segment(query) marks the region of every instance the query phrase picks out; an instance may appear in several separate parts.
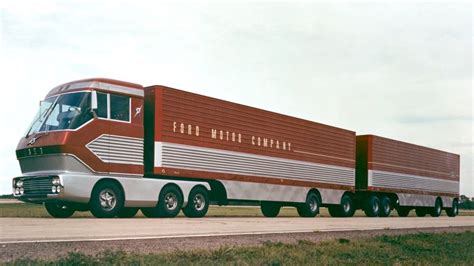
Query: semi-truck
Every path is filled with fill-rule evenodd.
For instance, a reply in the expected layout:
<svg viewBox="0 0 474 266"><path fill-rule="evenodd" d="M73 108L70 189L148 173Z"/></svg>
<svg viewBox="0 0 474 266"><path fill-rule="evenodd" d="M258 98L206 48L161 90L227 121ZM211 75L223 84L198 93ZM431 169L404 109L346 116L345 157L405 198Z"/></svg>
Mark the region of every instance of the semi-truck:
<svg viewBox="0 0 474 266"><path fill-rule="evenodd" d="M133 218L139 210L147 217L176 217L181 210L188 217L205 217L210 205L259 205L264 216L276 217L284 206L295 207L300 217L316 217L321 207L327 208L332 217L352 217L357 209L362 209L370 217L390 215L391 210L396 209L400 216L405 216L414 208L418 216L430 215L439 216L444 208L449 216L456 216L458 212L459 182L459 155L370 135L358 136L352 131L163 86L143 86L138 84L103 78L93 78L65 83L52 89L40 103L38 113L17 146L16 154L23 175L13 178L13 196L22 201L43 204L50 215L59 218L71 217L76 211L89 211L97 218Z"/></svg>

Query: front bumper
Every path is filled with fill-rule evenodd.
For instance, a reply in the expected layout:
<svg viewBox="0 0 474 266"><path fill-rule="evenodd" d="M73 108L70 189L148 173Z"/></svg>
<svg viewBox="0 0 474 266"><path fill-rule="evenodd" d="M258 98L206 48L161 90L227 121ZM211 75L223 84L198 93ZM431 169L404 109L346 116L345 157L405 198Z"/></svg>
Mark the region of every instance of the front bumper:
<svg viewBox="0 0 474 266"><path fill-rule="evenodd" d="M62 181L60 176L56 175L43 175L39 176L23 176L14 178L12 184L14 197L22 201L29 202L38 203L52 200L56 200L61 199L64 195L64 185Z"/></svg>

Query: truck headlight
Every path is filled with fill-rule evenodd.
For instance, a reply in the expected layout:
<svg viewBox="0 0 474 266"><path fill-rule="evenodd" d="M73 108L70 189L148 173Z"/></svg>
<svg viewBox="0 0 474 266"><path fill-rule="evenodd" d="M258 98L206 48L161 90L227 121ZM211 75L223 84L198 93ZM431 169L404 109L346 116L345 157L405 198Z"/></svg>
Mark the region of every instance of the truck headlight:
<svg viewBox="0 0 474 266"><path fill-rule="evenodd" d="M24 194L24 189L22 186L19 190L19 194L22 195Z"/></svg>
<svg viewBox="0 0 474 266"><path fill-rule="evenodd" d="M60 181L59 177L54 177L52 180L52 184L56 186L60 185Z"/></svg>
<svg viewBox="0 0 474 266"><path fill-rule="evenodd" d="M23 181L22 180L18 180L16 183L16 187L20 188L23 187Z"/></svg>
<svg viewBox="0 0 474 266"><path fill-rule="evenodd" d="M54 193L56 193L56 186L52 186L52 190L50 190Z"/></svg>
<svg viewBox="0 0 474 266"><path fill-rule="evenodd" d="M15 189L15 193L17 196L20 192L20 189L18 188Z"/></svg>

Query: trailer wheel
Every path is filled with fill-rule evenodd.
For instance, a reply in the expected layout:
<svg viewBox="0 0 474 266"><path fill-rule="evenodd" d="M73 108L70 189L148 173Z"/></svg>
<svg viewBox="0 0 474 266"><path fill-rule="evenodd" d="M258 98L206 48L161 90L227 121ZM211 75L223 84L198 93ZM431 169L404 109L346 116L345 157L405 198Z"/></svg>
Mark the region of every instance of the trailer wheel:
<svg viewBox="0 0 474 266"><path fill-rule="evenodd" d="M427 213L426 209L422 207L418 207L420 208L416 208L415 211L417 217L425 217Z"/></svg>
<svg viewBox="0 0 474 266"><path fill-rule="evenodd" d="M118 212L117 217L122 218L132 218L137 214L138 210L138 208L123 208Z"/></svg>
<svg viewBox="0 0 474 266"><path fill-rule="evenodd" d="M262 201L261 204L261 210L262 214L266 217L274 217L278 216L279 212L280 212L281 206L279 203L274 202Z"/></svg>
<svg viewBox="0 0 474 266"><path fill-rule="evenodd" d="M446 209L446 212L449 217L454 217L458 215L459 209L458 201L457 200L453 200L453 202L451 208Z"/></svg>
<svg viewBox="0 0 474 266"><path fill-rule="evenodd" d="M390 215L391 211L391 201L389 197L383 196L380 202L380 206L379 215L381 217L387 217Z"/></svg>
<svg viewBox="0 0 474 266"><path fill-rule="evenodd" d="M374 195L371 195L367 200L366 205L364 209L366 216L371 217L376 217L379 215L380 209L380 201L378 197Z"/></svg>
<svg viewBox="0 0 474 266"><path fill-rule="evenodd" d="M52 217L57 218L68 218L72 216L74 214L75 210L63 204L56 202L48 202L50 203L45 203L45 207L47 211Z"/></svg>
<svg viewBox="0 0 474 266"><path fill-rule="evenodd" d="M316 193L312 192L311 192L307 194L306 202L298 205L297 207L297 211L301 218L302 217L315 217L319 212L320 203L321 201Z"/></svg>
<svg viewBox="0 0 474 266"><path fill-rule="evenodd" d="M112 182L101 182L94 187L90 201L90 210L93 215L97 218L112 218L116 216L123 207L124 203L124 196L120 188L116 183Z"/></svg>
<svg viewBox="0 0 474 266"><path fill-rule="evenodd" d="M435 203L435 207L431 209L430 215L433 217L439 217L441 215L442 209L442 203L441 199L438 198Z"/></svg>
<svg viewBox="0 0 474 266"><path fill-rule="evenodd" d="M408 215L411 210L409 207L399 206L397 209L398 216L401 217L407 217Z"/></svg>
<svg viewBox="0 0 474 266"><path fill-rule="evenodd" d="M208 210L209 206L209 198L207 190L202 187L197 186L199 187L194 187L191 191L189 195L188 202L185 208L183 208L183 213L188 217L193 218L197 218L204 217L206 214Z"/></svg>
<svg viewBox="0 0 474 266"><path fill-rule="evenodd" d="M351 217L353 216L355 212L355 208L354 203L351 196L347 194L345 194L341 199L340 209L339 214L340 212L341 217Z"/></svg>

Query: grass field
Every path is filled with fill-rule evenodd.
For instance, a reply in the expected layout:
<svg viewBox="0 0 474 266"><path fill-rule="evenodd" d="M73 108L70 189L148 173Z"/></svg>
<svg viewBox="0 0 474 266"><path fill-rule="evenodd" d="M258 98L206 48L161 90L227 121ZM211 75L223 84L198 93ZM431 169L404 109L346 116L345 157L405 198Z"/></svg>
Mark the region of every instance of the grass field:
<svg viewBox="0 0 474 266"><path fill-rule="evenodd" d="M0 204L0 217L50 217L43 206L41 205L25 203L9 203L7 204ZM262 217L259 207L225 206L227 207L210 206L207 217ZM282 209L279 215L281 217L298 217L298 215L295 208L288 207ZM91 212L76 212L73 217L92 217ZM468 216L474 216L474 211L470 210L461 210L459 215ZM326 208L321 208L320 217L330 217ZM362 211L358 210L354 216L366 216ZM396 211L393 211L391 216L397 216ZM415 216L415 211L410 212L410 216ZM140 211L136 217L143 217ZM444 211L442 215L447 215ZM184 216L181 212L179 216Z"/></svg>
<svg viewBox="0 0 474 266"><path fill-rule="evenodd" d="M353 240L341 239L317 243L301 241L296 244L266 243L257 247L222 247L217 250L176 251L171 253L147 254L148 255L128 253L120 251L109 251L93 256L80 253L69 253L67 257L52 261L28 260L16 260L9 264L14 265L110 265L114 264L127 265L339 265L343 264L358 265L472 265L474 261L474 253L472 249L474 245L474 233L469 231L464 233L450 233L434 234L422 233L409 235L391 236L382 236L366 239Z"/></svg>

